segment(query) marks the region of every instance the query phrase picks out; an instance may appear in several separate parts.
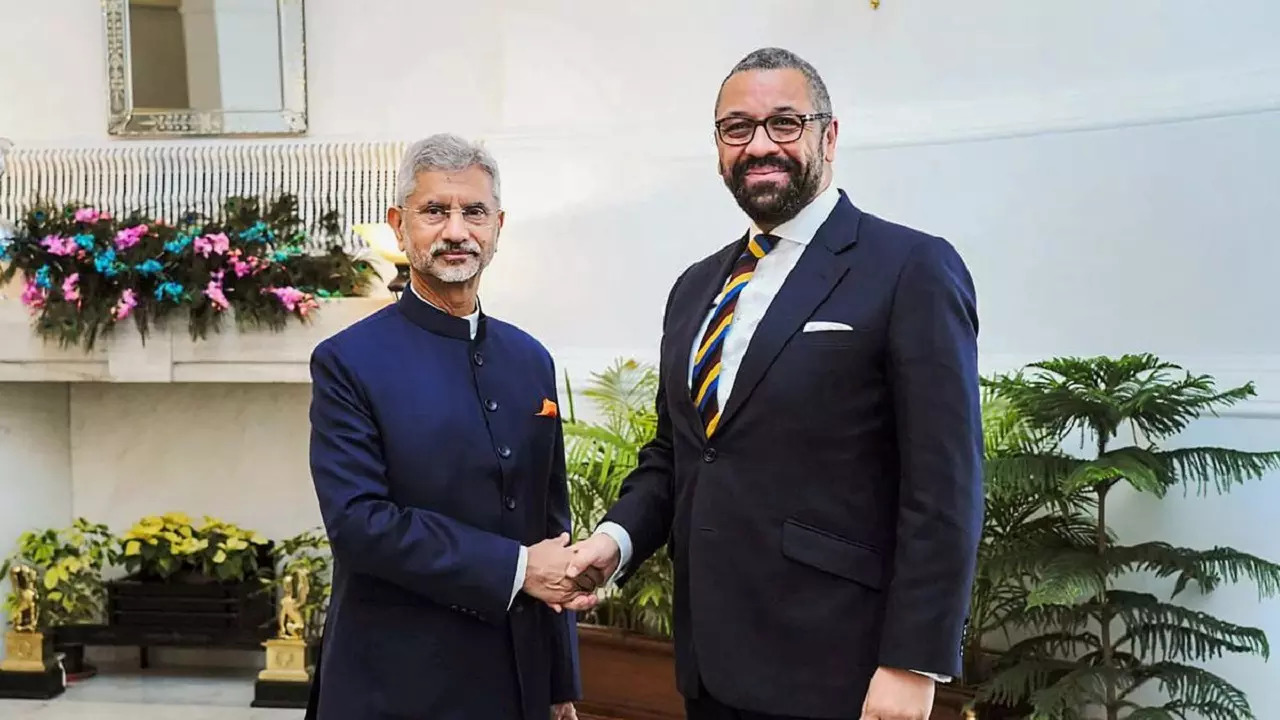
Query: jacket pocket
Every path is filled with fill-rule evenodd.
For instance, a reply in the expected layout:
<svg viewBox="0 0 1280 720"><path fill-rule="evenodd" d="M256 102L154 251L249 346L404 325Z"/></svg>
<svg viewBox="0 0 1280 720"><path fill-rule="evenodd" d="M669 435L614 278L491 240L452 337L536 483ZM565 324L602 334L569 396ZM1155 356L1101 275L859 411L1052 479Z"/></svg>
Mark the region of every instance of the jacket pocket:
<svg viewBox="0 0 1280 720"><path fill-rule="evenodd" d="M875 549L799 522L794 520L785 520L782 529L782 555L792 560L877 590L882 589L884 576L882 555Z"/></svg>

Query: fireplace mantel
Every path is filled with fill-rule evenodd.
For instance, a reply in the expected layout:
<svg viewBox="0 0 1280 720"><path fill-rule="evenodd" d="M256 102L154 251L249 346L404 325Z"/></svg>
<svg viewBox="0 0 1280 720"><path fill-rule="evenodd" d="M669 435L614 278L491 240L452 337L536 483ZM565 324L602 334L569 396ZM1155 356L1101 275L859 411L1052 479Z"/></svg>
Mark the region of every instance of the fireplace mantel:
<svg viewBox="0 0 1280 720"><path fill-rule="evenodd" d="M152 329L144 345L132 323L125 324L87 353L82 347L59 348L56 342L46 341L32 330L30 311L16 298L0 299L0 382L217 383L309 383L309 355L321 340L390 303L390 296L322 300L316 315L306 324L294 321L283 331L257 330L240 332L230 320L219 333L210 333L206 339L192 341L185 322L179 321Z"/></svg>

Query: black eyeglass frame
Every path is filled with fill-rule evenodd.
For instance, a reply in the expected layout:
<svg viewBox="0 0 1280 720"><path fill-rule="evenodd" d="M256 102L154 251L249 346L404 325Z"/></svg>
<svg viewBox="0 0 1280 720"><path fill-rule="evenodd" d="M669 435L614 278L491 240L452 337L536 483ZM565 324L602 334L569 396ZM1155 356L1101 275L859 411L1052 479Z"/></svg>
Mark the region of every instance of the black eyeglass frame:
<svg viewBox="0 0 1280 720"><path fill-rule="evenodd" d="M804 114L798 113L781 113L769 116L761 120L743 116L732 116L720 119L714 123L717 137L721 142L731 146L741 146L749 144L754 140L759 127L764 126L767 135L771 141L777 144L786 144L794 142L803 136L805 129L809 123L818 120L828 120L832 117L832 113L826 112ZM779 118L789 118L797 120L800 125L800 131L794 137L784 140L777 139L769 123ZM723 125L730 122L739 122L752 124L751 133L742 140L733 140L726 137L723 129Z"/></svg>

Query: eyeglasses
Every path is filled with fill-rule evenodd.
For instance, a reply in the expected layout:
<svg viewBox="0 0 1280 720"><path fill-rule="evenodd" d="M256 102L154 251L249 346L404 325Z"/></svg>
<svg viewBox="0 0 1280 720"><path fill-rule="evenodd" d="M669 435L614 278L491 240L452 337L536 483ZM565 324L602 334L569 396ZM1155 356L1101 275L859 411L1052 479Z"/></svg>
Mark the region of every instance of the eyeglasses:
<svg viewBox="0 0 1280 720"><path fill-rule="evenodd" d="M430 204L421 208L413 209L399 206L401 210L410 213L421 222L430 226L437 226L446 223L452 214L459 213L467 224L476 227L483 227L489 225L500 210L491 211L483 205L477 204L461 208L448 208L441 205Z"/></svg>
<svg viewBox="0 0 1280 720"><path fill-rule="evenodd" d="M774 115L761 120L743 117L731 117L718 120L715 124L719 139L727 145L747 145L754 139L758 126L764 126L768 137L774 142L780 144L793 142L801 136L807 123L814 120L827 119L831 117L831 113L811 113L809 114L784 114Z"/></svg>

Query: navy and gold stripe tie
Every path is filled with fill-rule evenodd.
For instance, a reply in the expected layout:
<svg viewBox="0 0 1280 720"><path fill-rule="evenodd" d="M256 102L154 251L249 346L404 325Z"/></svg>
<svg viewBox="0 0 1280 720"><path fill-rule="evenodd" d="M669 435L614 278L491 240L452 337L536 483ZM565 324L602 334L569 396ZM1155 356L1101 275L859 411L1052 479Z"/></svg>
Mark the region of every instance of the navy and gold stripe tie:
<svg viewBox="0 0 1280 720"><path fill-rule="evenodd" d="M749 240L746 248L735 264L723 289L716 302L716 306L694 357L694 367L692 375L691 392L708 437L714 433L720 418L720 409L717 396L717 391L721 370L721 353L724 341L731 327L738 298L743 289L752 277L758 261L776 245L777 237L765 234L759 234Z"/></svg>

